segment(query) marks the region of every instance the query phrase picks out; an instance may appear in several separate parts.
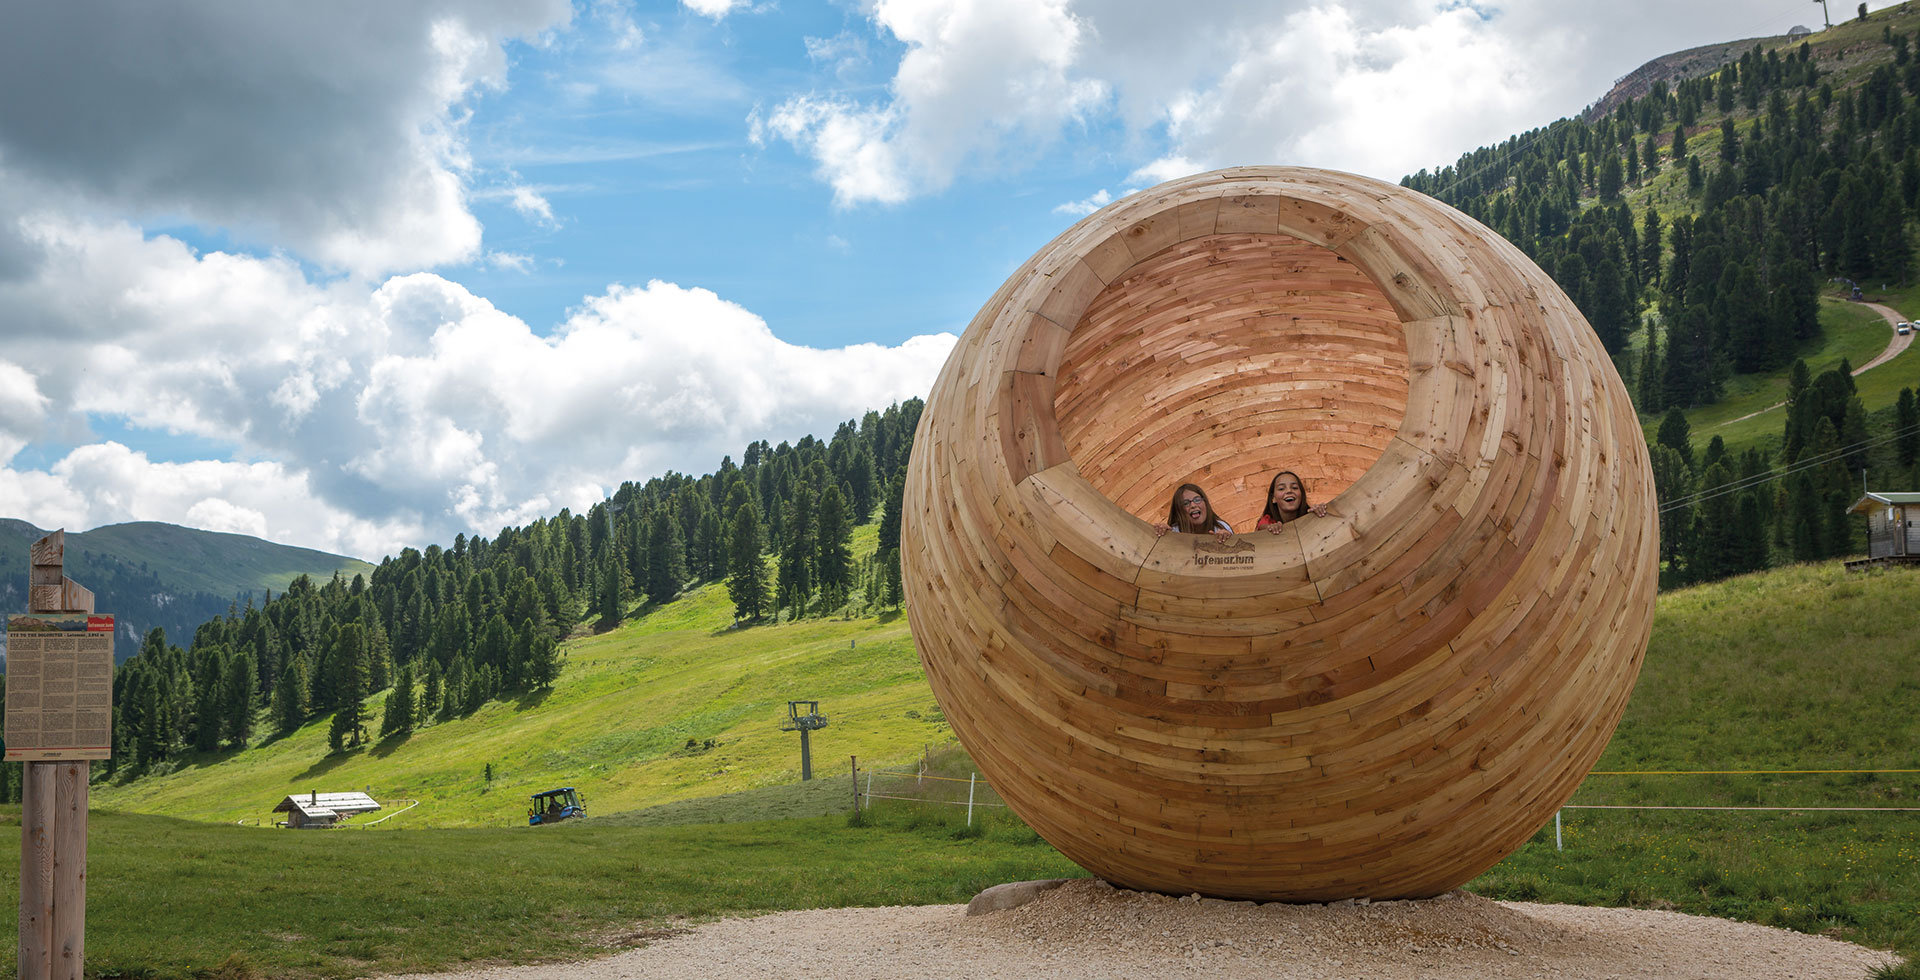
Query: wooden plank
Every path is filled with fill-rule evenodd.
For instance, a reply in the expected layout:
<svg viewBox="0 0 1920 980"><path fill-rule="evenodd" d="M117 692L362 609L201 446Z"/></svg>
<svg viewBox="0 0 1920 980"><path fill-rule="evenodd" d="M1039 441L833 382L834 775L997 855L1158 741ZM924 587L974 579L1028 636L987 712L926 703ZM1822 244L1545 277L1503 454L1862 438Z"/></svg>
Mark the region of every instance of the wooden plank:
<svg viewBox="0 0 1920 980"><path fill-rule="evenodd" d="M56 763L25 763L23 767L23 785L18 964L18 974L21 980L48 980L52 977L54 960L53 935L54 900L55 793Z"/></svg>
<svg viewBox="0 0 1920 980"><path fill-rule="evenodd" d="M87 843L90 763L82 760L54 763L35 763L54 769L53 792L53 917L50 949L52 974L58 980L82 980L84 969Z"/></svg>

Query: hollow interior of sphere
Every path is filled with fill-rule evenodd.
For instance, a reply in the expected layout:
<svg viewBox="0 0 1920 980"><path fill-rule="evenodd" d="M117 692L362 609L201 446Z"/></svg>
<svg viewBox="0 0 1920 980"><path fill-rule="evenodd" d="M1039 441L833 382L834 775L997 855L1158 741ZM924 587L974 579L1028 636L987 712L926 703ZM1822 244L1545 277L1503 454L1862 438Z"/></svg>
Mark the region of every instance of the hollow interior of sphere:
<svg viewBox="0 0 1920 980"><path fill-rule="evenodd" d="M1150 522L1165 520L1172 490L1185 482L1203 487L1219 515L1241 531L1253 530L1274 474L1289 470L1301 477L1310 503L1327 503L1366 473L1401 426L1408 402L1408 352L1403 326L1386 296L1359 267L1326 248L1283 234L1215 234L1178 243L1139 262L1093 298L1073 330L1057 372L1054 406L1061 435L1082 476L1122 509Z"/></svg>

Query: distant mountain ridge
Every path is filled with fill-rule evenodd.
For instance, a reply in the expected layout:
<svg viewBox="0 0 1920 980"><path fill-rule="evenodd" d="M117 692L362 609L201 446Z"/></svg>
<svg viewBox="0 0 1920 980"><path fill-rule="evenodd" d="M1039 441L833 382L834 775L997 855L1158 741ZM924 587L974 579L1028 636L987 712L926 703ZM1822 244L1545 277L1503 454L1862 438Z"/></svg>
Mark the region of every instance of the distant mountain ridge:
<svg viewBox="0 0 1920 980"><path fill-rule="evenodd" d="M269 589L278 593L302 573L323 581L337 572L347 576L370 573L374 566L360 559L279 544L246 535L206 531L158 522L131 522L67 534L67 575L94 592L98 610L119 617L115 659L124 660L138 650L139 638L158 625L177 643L189 641L196 626ZM0 517L0 612L25 611L29 545L50 532L21 520ZM5 635L0 633L0 658L5 655Z"/></svg>
<svg viewBox="0 0 1920 980"><path fill-rule="evenodd" d="M1606 94L1579 115L1584 121L1593 122L1605 117L1628 101L1648 95L1656 82L1666 82L1670 88L1681 80L1711 74L1736 61L1757 43L1778 41L1778 37L1758 37L1704 45L1668 54L1650 60L1618 80Z"/></svg>

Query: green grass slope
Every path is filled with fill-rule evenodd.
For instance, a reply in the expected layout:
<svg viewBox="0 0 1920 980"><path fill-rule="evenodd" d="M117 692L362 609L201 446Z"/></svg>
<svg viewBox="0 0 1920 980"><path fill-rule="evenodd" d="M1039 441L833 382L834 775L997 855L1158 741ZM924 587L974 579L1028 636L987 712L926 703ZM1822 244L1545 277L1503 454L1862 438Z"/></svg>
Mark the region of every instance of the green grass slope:
<svg viewBox="0 0 1920 980"><path fill-rule="evenodd" d="M713 584L631 619L615 630L565 644L563 673L552 690L486 706L473 715L431 725L404 740L388 740L339 754L327 753L325 718L292 735L243 752L191 757L175 772L94 790L98 807L203 820L268 820L270 808L290 792L368 790L381 800L416 799L422 803L382 827L499 827L524 823L527 794L565 784L581 789L591 814L611 814L696 797L707 797L798 781L798 735L780 730L788 699L820 700L832 724L812 736L816 773L843 773L852 754L867 759L904 758L951 737L921 672L903 617L820 619L734 629L724 588ZM368 701L375 728L384 708L384 693Z"/></svg>
<svg viewBox="0 0 1920 980"><path fill-rule="evenodd" d="M1893 810L1920 802L1920 615L1920 572L1908 568L1849 574L1836 562L1789 567L1661 594L1645 665L1619 730L1572 802L1575 806L1770 807L1782 809L1567 809L1564 813L1565 850L1556 850L1551 823L1521 850L1469 886L1494 898L1661 908L1760 922L1920 955L1920 813Z"/></svg>

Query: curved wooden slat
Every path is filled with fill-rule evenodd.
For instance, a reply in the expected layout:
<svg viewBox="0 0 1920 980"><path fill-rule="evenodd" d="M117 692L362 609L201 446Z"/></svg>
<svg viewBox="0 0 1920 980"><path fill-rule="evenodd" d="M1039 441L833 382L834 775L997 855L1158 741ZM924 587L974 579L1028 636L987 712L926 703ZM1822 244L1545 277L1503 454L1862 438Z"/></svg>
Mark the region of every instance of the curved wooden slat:
<svg viewBox="0 0 1920 980"><path fill-rule="evenodd" d="M933 688L961 740L1012 807L1064 854L1127 887L1259 899L1430 896L1461 884L1519 846L1572 792L1616 725L1646 646L1655 582L1654 505L1646 451L1621 380L1576 308L1526 256L1471 219L1413 191L1349 175L1295 168L1240 168L1178 180L1117 202L1070 228L1017 271L978 314L942 371L923 414L907 481L902 559L914 635ZM1150 533L1177 483L1198 482L1242 533L1228 540ZM1291 523L1279 534L1251 531L1272 474L1293 469L1332 513Z"/></svg>

